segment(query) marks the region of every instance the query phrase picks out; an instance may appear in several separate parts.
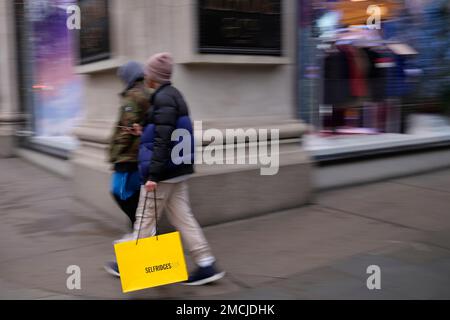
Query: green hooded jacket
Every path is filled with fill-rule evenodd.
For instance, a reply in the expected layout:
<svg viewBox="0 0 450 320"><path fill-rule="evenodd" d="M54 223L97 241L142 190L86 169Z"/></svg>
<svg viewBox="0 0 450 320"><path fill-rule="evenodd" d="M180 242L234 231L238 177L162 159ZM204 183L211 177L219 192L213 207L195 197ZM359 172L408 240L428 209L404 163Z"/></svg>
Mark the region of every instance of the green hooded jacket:
<svg viewBox="0 0 450 320"><path fill-rule="evenodd" d="M151 91L145 87L141 81L133 87L122 94L122 105L120 108L120 114L112 135L109 148L109 161L117 167L120 167L120 164L127 164L136 165L137 169L137 160L140 141L140 137L127 132L122 127L131 127L135 124L143 125L145 122L147 113L150 107Z"/></svg>

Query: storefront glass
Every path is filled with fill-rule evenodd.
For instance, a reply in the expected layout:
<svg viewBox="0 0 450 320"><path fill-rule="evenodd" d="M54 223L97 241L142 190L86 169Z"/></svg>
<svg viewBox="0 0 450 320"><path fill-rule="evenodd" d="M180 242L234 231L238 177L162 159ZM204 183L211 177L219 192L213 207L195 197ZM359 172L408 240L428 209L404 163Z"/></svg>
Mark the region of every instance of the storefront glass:
<svg viewBox="0 0 450 320"><path fill-rule="evenodd" d="M72 130L82 116L81 100L82 96L82 78L74 74L74 68L77 58L72 31L68 29L66 23L69 15L66 11L66 7L76 2L71 0L33 0L31 1L21 1L22 15L16 18L22 19L19 30L20 34L18 38L22 42L20 45L19 60L22 77L20 86L23 90L22 94L26 97L22 102L27 113L31 116L28 125L28 129L31 135L27 142L48 147L69 151L77 148L77 141L72 134Z"/></svg>
<svg viewBox="0 0 450 320"><path fill-rule="evenodd" d="M307 147L319 158L347 156L354 151L394 148L405 145L422 144L450 141L449 106L450 94L450 6L447 0L361 1L313 1L299 0L299 116L311 126L311 132L305 139Z"/></svg>

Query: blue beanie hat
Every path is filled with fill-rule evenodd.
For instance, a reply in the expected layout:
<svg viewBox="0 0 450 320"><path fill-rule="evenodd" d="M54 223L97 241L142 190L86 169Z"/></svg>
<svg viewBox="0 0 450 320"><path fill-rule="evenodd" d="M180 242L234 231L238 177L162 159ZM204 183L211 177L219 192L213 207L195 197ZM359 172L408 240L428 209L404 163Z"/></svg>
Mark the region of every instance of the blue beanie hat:
<svg viewBox="0 0 450 320"><path fill-rule="evenodd" d="M137 62L133 61L130 61L118 69L118 75L122 81L123 81L126 86L126 90L127 90L131 89L138 80L143 80L145 75L144 74L144 70L142 65Z"/></svg>

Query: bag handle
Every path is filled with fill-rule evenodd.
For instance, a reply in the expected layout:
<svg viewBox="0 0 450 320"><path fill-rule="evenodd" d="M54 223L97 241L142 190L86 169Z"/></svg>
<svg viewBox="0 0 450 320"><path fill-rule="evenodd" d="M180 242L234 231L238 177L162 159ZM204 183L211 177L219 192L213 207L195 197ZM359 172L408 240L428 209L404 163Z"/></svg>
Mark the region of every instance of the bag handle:
<svg viewBox="0 0 450 320"><path fill-rule="evenodd" d="M158 242L158 215L157 206L156 187L153 192L155 213L155 221L156 235L155 235ZM137 238L136 245L138 245L139 237L140 239L140 234L142 226L142 222L143 220L147 202L149 194L149 192L147 192L145 196L144 204L143 208L142 213L140 224L138 232L138 236Z"/></svg>

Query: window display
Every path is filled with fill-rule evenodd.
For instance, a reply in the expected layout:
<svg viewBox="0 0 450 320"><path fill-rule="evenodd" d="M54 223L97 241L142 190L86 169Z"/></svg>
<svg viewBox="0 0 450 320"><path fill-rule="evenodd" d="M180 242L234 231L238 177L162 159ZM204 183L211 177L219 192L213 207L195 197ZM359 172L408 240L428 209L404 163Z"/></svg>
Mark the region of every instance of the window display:
<svg viewBox="0 0 450 320"><path fill-rule="evenodd" d="M300 12L299 71L299 101L300 117L310 125L311 131L305 140L308 148L315 154L335 153L342 146L341 153L349 156L348 147L352 141L365 147L376 149L393 147L402 141L415 141L419 144L425 141L450 140L450 126L448 109L450 86L450 11L444 0L422 2L420 10L411 5L411 1L343 1L299 1ZM380 8L380 29L371 24L373 11L368 8L375 5Z"/></svg>
<svg viewBox="0 0 450 320"><path fill-rule="evenodd" d="M26 87L27 98L23 100L25 109L31 116L30 120L31 142L54 148L66 150L72 150L77 146L77 142L72 133L73 128L78 122L81 116L82 81L81 77L74 74L74 68L76 57L73 36L66 26L67 16L66 7L76 2L69 0L54 0L36 1L23 1L23 13L21 17L23 28L19 29L23 34L18 38L26 42L21 45L22 50L19 54L19 63L26 76L22 79L22 87Z"/></svg>

